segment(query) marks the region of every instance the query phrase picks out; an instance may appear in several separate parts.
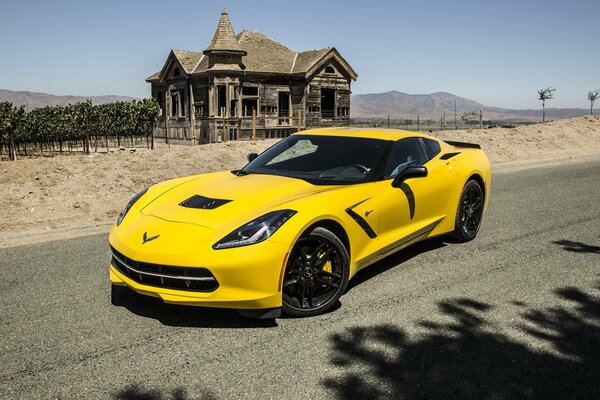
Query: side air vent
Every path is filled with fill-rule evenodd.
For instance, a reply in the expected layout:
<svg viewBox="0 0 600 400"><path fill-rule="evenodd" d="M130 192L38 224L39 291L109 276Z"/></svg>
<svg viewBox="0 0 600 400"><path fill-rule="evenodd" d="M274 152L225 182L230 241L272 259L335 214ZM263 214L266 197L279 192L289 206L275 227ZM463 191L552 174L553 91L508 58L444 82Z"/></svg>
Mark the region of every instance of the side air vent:
<svg viewBox="0 0 600 400"><path fill-rule="evenodd" d="M189 208L202 209L215 209L231 201L232 200L216 199L209 198L202 196L198 195L194 195L180 203L179 205L185 207Z"/></svg>
<svg viewBox="0 0 600 400"><path fill-rule="evenodd" d="M447 153L442 155L440 158L442 160L447 160L461 153L459 152L450 152L452 153Z"/></svg>

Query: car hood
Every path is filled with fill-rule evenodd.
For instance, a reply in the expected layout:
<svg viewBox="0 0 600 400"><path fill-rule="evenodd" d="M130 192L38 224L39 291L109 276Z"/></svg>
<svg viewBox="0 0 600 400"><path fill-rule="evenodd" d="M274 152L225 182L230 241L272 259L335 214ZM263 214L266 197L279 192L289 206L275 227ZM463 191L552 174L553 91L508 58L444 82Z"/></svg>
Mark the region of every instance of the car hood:
<svg viewBox="0 0 600 400"><path fill-rule="evenodd" d="M214 229L226 227L236 228L267 212L272 210L285 208L285 203L336 188L336 186L317 186L300 179L271 175L254 174L237 176L228 171L202 175L191 178L159 194L140 210L144 215L153 216L168 221L190 223ZM212 203L209 200L224 200Z"/></svg>

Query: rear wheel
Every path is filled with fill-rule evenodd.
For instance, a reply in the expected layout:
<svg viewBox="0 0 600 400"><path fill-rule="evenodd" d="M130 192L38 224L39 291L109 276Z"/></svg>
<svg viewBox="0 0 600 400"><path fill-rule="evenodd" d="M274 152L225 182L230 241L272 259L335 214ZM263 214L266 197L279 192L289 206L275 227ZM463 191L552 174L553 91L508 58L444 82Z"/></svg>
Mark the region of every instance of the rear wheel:
<svg viewBox="0 0 600 400"><path fill-rule="evenodd" d="M289 256L284 276L282 299L282 311L287 314L300 317L317 315L326 311L334 305L346 289L349 273L349 258L348 251L338 237L327 229L318 227L307 235L302 237L298 240Z"/></svg>
<svg viewBox="0 0 600 400"><path fill-rule="evenodd" d="M458 206L455 223L455 229L449 236L457 242L467 242L473 240L476 236L480 227L483 213L484 199L483 191L479 183L475 179L467 182L463 189Z"/></svg>

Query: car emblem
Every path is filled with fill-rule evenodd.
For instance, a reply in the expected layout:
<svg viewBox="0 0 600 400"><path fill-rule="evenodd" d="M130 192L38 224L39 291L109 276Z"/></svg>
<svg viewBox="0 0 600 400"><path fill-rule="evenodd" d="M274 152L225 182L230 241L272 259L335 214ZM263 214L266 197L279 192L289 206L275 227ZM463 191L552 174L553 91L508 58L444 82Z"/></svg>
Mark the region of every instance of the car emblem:
<svg viewBox="0 0 600 400"><path fill-rule="evenodd" d="M364 215L366 216L364 217L368 217L374 210L368 210L366 211L365 211Z"/></svg>
<svg viewBox="0 0 600 400"><path fill-rule="evenodd" d="M161 235L157 235L150 237L148 237L147 232L144 232L143 236L143 240L142 244L146 244L145 243L156 239Z"/></svg>

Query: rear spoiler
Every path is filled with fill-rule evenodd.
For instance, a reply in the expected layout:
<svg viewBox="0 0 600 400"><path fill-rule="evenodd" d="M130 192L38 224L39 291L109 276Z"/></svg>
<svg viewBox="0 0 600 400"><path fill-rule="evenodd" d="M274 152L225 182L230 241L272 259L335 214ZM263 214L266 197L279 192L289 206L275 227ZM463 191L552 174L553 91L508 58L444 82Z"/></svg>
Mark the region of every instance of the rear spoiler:
<svg viewBox="0 0 600 400"><path fill-rule="evenodd" d="M455 147L470 148L482 149L480 148L482 147L478 144L465 142L453 141L445 141L445 143L449 144Z"/></svg>

